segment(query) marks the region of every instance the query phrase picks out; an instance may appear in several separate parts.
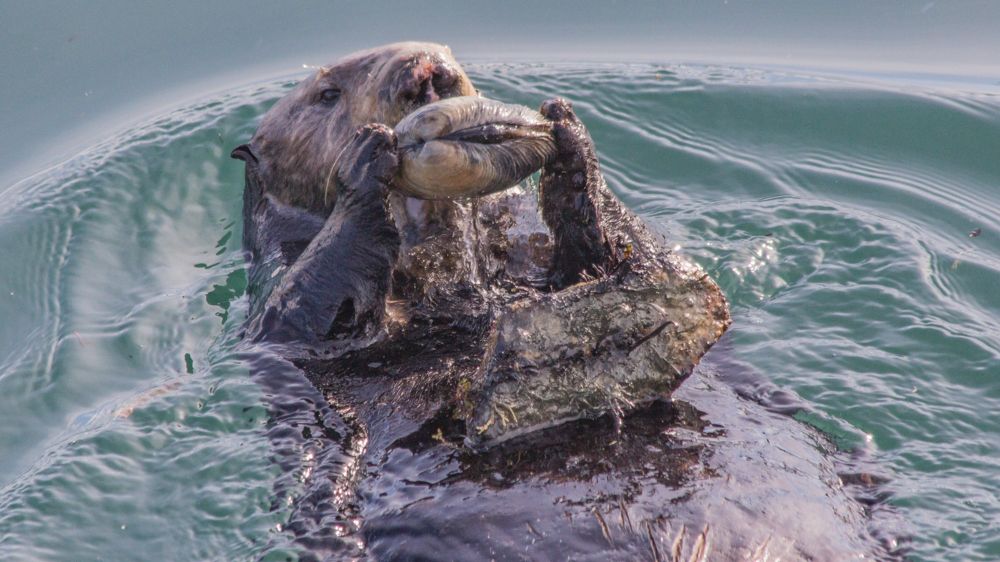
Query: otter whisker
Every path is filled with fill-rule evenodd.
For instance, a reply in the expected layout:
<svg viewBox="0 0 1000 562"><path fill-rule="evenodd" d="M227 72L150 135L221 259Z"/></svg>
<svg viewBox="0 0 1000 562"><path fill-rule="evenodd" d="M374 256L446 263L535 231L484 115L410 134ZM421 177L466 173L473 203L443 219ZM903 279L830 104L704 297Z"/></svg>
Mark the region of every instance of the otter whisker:
<svg viewBox="0 0 1000 562"><path fill-rule="evenodd" d="M335 178L336 173L339 168L340 162L343 157L346 147L338 153L338 154L331 165L325 179L323 190L323 201L324 207L327 207L329 203L329 196L331 183Z"/></svg>

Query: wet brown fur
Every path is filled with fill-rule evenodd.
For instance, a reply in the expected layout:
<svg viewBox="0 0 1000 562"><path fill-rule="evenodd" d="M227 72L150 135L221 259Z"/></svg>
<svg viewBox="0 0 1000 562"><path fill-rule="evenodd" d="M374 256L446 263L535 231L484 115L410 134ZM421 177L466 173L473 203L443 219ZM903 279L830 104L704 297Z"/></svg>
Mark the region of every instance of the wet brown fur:
<svg viewBox="0 0 1000 562"><path fill-rule="evenodd" d="M254 152L263 164L261 174L268 193L284 204L306 209L325 216L332 210L336 200L336 179L340 165L336 159L358 128L370 123L381 123L393 128L399 120L421 104L421 100L406 101L407 96L420 93L404 91L413 84L407 75L429 65L443 65L455 73L454 83L448 87L448 95L476 95L469 79L448 50L432 44L399 43L352 55L332 65L322 67L305 79L268 112L250 143ZM339 99L332 105L324 104L321 98L323 90L339 90ZM450 204L439 204L435 207L450 207Z"/></svg>
<svg viewBox="0 0 1000 562"><path fill-rule="evenodd" d="M289 487L305 486L295 500L288 526L300 546L320 556L395 559L446 556L463 559L524 557L526 542L519 534L483 533L492 516L511 522L525 520L539 559L584 556L603 559L649 558L730 559L759 547L778 558L835 559L868 546L859 507L825 483L833 477L829 457L813 448L812 434L788 418L775 418L738 400L727 389L689 390L732 435L703 433L702 412L668 408L617 426L606 418L548 430L535 436L552 442L505 444L481 454L461 447L468 428L451 415L461 408L463 388L481 373L492 324L512 304L581 302L604 287L662 276L679 281L710 297L707 306L723 329L729 321L725 298L708 277L685 264L605 187L589 135L564 101L542 107L547 117L571 116L554 128L565 154L543 171L539 204L549 232L525 247L513 247L503 234L507 224L527 203L525 195L471 202L415 200L380 188L358 171L364 163L339 159L358 128L374 122L391 126L416 107L431 100L421 91L407 101L413 77L428 66L443 65L459 73L447 95L471 95L476 92L447 49L432 44L402 43L360 53L314 73L270 110L248 147L246 230L251 257L251 305L267 300L267 267L279 261L293 268L302 249L319 239L346 204L362 206L381 222L363 225L347 243L373 254L383 250L392 260L383 339L340 355L293 358L312 384L302 385L299 371L272 357L259 358L255 376L273 401L269 434L276 451L302 451L322 433L317 476ZM385 279L371 280L365 271L331 259L345 280L341 285L310 285L317 296L334 289L385 289ZM535 285L511 274L511 264L530 253L550 266L550 277ZM783 501L769 490L787 482L812 495ZM665 323L633 341L619 341L627 350L665 336ZM340 88L340 99L332 106L316 103L324 89ZM367 130L391 144L392 138L383 127ZM337 180L354 177L356 185L342 192ZM665 428L693 425L678 437ZM623 524L608 525L617 510ZM433 501L413 502L416 493ZM767 512L774 525L753 511ZM336 494L325 477L335 478Z"/></svg>

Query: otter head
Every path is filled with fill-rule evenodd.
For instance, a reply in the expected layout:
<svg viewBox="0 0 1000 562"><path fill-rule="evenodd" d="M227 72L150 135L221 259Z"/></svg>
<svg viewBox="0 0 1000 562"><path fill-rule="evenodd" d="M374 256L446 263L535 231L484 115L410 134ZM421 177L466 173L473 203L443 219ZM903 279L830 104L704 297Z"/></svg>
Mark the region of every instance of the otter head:
<svg viewBox="0 0 1000 562"><path fill-rule="evenodd" d="M248 146L234 152L234 157L256 160L267 192L283 203L325 214L331 211L335 202L338 157L357 129L369 123L380 123L393 127L405 116L422 106L449 97L475 95L476 91L467 76L453 57L448 47L431 43L406 42L393 44L353 54L320 69L297 85L295 89L276 103L265 116Z"/></svg>

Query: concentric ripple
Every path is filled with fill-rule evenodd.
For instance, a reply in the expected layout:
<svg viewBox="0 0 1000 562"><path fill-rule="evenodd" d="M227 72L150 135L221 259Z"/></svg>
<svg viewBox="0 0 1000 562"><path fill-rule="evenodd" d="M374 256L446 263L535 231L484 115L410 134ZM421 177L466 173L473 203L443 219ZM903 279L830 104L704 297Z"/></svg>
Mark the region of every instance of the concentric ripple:
<svg viewBox="0 0 1000 562"><path fill-rule="evenodd" d="M828 433L845 449L864 449L891 479L892 503L911 529L913 559L1000 559L996 523L1000 518L1000 357L1000 239L995 218L1000 216L1000 100L996 95L746 69L679 65L472 65L469 74L487 97L534 106L557 94L571 99L597 144L610 187L684 252L695 257L727 291L735 322L720 361L749 366L781 392L796 394L813 406L797 418ZM349 471L351 444L330 448L326 440L346 439L350 426L330 410L310 422L287 412L287 423L303 429L276 451L273 419L262 399L269 389L250 378L254 358L237 349L246 282L240 250L242 166L228 159L228 150L250 137L258 119L289 84L279 80L169 112L0 192L0 413L0 558L7 559L243 559L292 557L294 548L284 527L313 470ZM314 514L316 526L351 526L352 520ZM281 454L302 457L289 481Z"/></svg>
<svg viewBox="0 0 1000 562"><path fill-rule="evenodd" d="M4 289L0 349L0 407L5 419L0 437L0 558L65 560L142 558L181 559L250 558L266 544L282 516L270 509L276 472L262 428L269 418L246 364L231 352L242 317L243 302L243 258L239 247L242 170L228 159L229 148L252 132L256 119L282 90L281 84L241 92L172 113L101 144L61 166L44 172L5 191L0 223L6 265L0 273Z"/></svg>

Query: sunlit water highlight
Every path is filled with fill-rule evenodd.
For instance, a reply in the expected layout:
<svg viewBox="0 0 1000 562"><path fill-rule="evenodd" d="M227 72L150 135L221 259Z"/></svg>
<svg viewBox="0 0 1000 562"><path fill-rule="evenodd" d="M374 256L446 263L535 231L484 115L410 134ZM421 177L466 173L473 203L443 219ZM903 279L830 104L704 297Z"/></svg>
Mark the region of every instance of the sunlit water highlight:
<svg viewBox="0 0 1000 562"><path fill-rule="evenodd" d="M912 530L915 560L1000 558L1000 469L1000 310L1000 248L995 219L1000 213L1000 98L994 93L864 82L761 70L687 66L473 65L469 73L484 95L534 106L554 95L569 96L596 141L608 183L617 194L710 272L731 299L734 323L723 352L815 406L799 420L825 431L845 450L863 448L891 477L892 501ZM280 79L165 113L0 193L0 412L0 559L223 559L284 558L289 546L282 530L288 506L273 504L280 471L264 434L268 413L236 343L246 307L244 262L240 250L242 167L227 152L250 136L262 114L292 83Z"/></svg>

